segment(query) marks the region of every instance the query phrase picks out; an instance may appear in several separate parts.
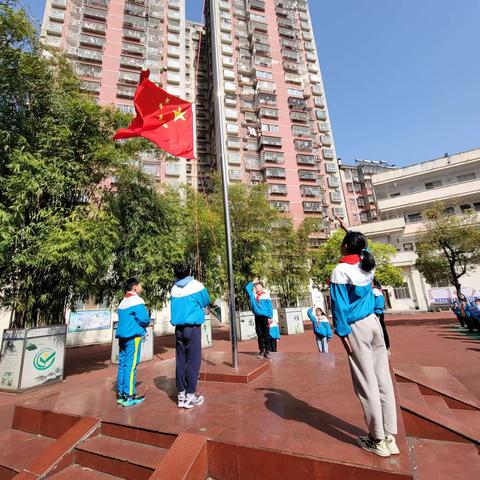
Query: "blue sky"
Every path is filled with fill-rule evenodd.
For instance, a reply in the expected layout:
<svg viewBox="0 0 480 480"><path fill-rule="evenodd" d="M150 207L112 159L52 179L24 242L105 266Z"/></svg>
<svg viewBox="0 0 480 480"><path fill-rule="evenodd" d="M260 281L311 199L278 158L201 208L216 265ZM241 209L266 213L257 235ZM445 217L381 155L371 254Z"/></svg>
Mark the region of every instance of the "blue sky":
<svg viewBox="0 0 480 480"><path fill-rule="evenodd" d="M357 158L392 161L398 165L406 165L473 148L480 146L480 2L476 0L462 0L457 2L439 0L310 0L310 6L337 152L345 163L351 163ZM201 17L201 0L186 0L188 18L199 21ZM36 18L41 19L45 0L21 0Z"/></svg>

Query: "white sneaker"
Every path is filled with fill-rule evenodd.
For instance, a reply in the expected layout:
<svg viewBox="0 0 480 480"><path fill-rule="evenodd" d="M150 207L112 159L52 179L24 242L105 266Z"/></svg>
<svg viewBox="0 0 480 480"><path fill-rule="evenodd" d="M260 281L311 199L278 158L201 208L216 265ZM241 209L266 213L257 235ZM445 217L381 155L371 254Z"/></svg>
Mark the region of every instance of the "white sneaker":
<svg viewBox="0 0 480 480"><path fill-rule="evenodd" d="M390 452L387 446L385 439L378 442L374 441L368 436L358 438L357 443L358 446L363 449L370 452L382 457L386 457L390 456Z"/></svg>
<svg viewBox="0 0 480 480"><path fill-rule="evenodd" d="M186 399L186 392L184 391L178 393L178 397L177 406L179 408L184 408L184 406Z"/></svg>
<svg viewBox="0 0 480 480"><path fill-rule="evenodd" d="M391 454L395 455L400 453L400 451L397 446L395 437L391 434L387 434L385 438L385 442L390 453Z"/></svg>
<svg viewBox="0 0 480 480"><path fill-rule="evenodd" d="M184 402L183 408L188 409L190 409L194 407L202 405L204 402L204 397L200 395L192 394L187 394L186 398Z"/></svg>

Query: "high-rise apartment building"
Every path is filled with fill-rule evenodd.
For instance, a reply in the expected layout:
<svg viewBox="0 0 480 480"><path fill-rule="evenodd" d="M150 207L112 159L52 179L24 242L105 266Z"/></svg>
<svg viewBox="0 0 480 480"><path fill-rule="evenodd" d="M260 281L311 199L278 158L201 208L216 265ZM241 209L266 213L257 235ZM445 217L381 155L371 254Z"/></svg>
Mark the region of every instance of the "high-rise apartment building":
<svg viewBox="0 0 480 480"><path fill-rule="evenodd" d="M186 81L195 57L195 39L199 34L199 26L186 28L185 11L185 0L47 0L42 27L42 37L45 43L62 49L71 60L86 92L94 96L100 105L113 105L125 112L134 113L133 98L142 68L149 68L151 72L150 79L174 95L195 101L195 85ZM196 186L196 162L163 155L159 152L142 154L144 170L158 180L173 184L188 183Z"/></svg>
<svg viewBox="0 0 480 480"><path fill-rule="evenodd" d="M269 200L280 211L289 212L297 224L309 217L325 217L324 234L329 232L328 216L337 215L344 216L345 210L334 144L308 5L305 0L208 0L207 4L206 25L212 59L215 108L215 141L212 147L218 164L223 153L228 161L228 177L231 182L267 183Z"/></svg>
<svg viewBox="0 0 480 480"><path fill-rule="evenodd" d="M340 175L349 225L353 226L378 220L378 212L375 194L372 182L372 176L396 168L395 166L384 161L364 160L357 159L354 165L344 165L339 159Z"/></svg>

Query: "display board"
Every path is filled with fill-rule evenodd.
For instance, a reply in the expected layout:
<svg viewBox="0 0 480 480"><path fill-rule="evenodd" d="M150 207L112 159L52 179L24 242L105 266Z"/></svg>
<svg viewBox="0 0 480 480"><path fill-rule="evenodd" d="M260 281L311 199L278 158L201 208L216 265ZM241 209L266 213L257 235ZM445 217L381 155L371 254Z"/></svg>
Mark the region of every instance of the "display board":
<svg viewBox="0 0 480 480"><path fill-rule="evenodd" d="M0 389L18 392L59 382L63 380L65 353L66 331L66 325L58 325L38 328L5 330L2 339L0 362Z"/></svg>
<svg viewBox="0 0 480 480"><path fill-rule="evenodd" d="M249 311L245 311L241 312L237 312L236 316L237 336L240 341L244 341L256 338L255 319L253 312Z"/></svg>
<svg viewBox="0 0 480 480"><path fill-rule="evenodd" d="M283 308L279 310L279 322L281 333L282 335L286 335L299 334L304 333L303 316L301 308Z"/></svg>
<svg viewBox="0 0 480 480"><path fill-rule="evenodd" d="M70 313L68 328L68 333L82 332L100 330L107 330L111 328L111 309L104 309L102 310L80 310Z"/></svg>

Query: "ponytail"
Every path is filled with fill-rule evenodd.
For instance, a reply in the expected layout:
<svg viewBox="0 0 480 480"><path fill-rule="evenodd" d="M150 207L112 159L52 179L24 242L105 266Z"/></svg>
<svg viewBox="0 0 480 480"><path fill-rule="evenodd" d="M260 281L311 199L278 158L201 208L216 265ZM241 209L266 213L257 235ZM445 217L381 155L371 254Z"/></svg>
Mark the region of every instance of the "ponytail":
<svg viewBox="0 0 480 480"><path fill-rule="evenodd" d="M360 258L361 258L360 265L361 269L367 272L371 271L375 268L376 264L374 256L367 250L365 250L361 253Z"/></svg>
<svg viewBox="0 0 480 480"><path fill-rule="evenodd" d="M374 256L368 251L368 241L366 236L359 232L352 231L348 231L344 238L342 242L342 246L347 250L349 254L356 254L360 256L360 268L366 272L371 272L375 268L376 264Z"/></svg>

